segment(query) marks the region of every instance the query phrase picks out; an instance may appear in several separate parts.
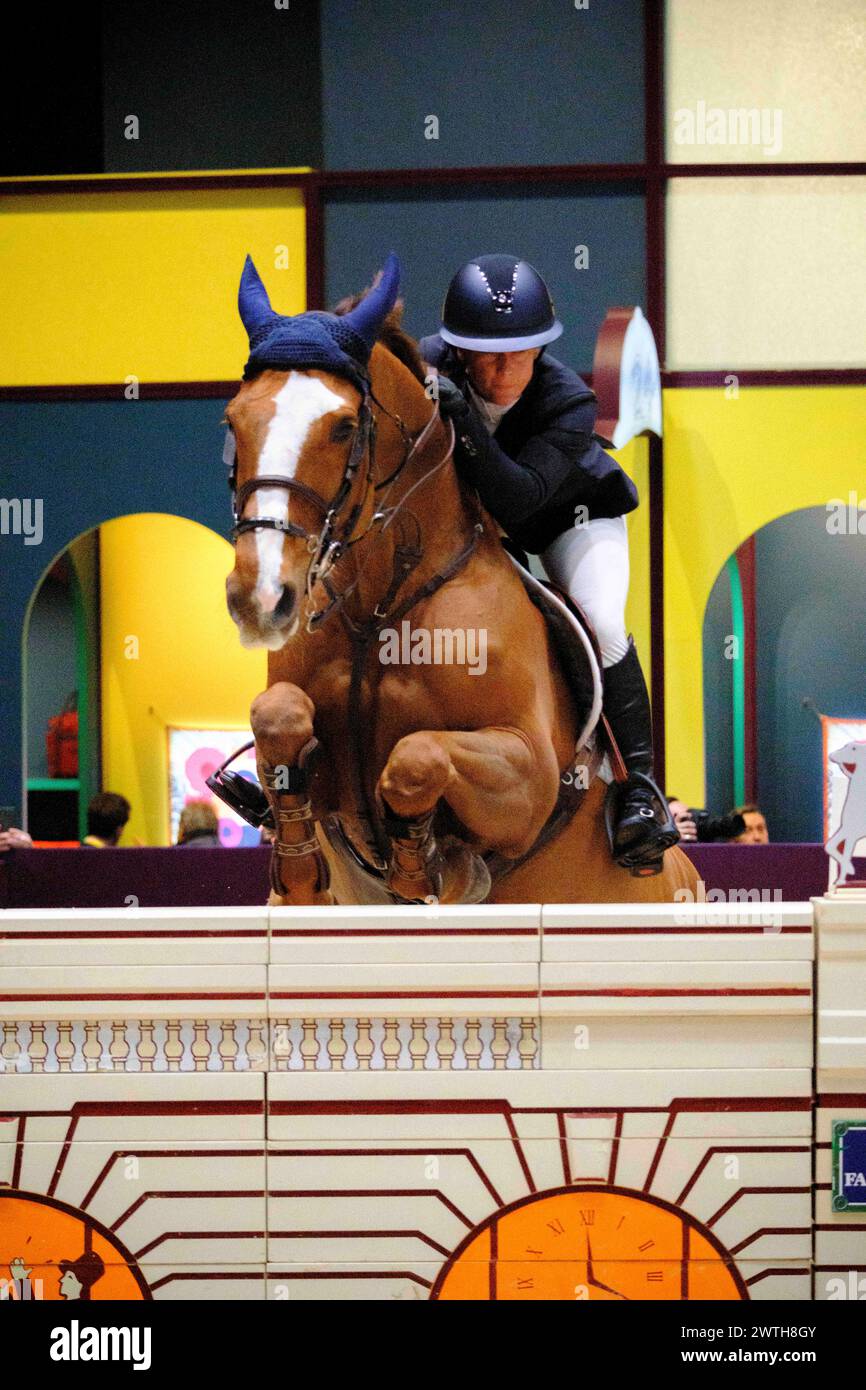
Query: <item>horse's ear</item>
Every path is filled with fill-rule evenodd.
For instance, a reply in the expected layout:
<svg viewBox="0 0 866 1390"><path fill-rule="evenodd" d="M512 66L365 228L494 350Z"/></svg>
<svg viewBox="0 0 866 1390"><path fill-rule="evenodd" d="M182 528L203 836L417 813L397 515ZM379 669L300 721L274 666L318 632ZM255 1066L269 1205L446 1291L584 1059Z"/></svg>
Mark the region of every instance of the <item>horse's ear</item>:
<svg viewBox="0 0 866 1390"><path fill-rule="evenodd" d="M247 255L241 276L238 295L239 314L249 337L252 338L253 334L274 316L266 290L253 262L251 257Z"/></svg>
<svg viewBox="0 0 866 1390"><path fill-rule="evenodd" d="M397 300L400 286L400 261L393 251L387 259L378 281L353 310L344 316L344 320L361 338L370 350L375 344L385 319Z"/></svg>

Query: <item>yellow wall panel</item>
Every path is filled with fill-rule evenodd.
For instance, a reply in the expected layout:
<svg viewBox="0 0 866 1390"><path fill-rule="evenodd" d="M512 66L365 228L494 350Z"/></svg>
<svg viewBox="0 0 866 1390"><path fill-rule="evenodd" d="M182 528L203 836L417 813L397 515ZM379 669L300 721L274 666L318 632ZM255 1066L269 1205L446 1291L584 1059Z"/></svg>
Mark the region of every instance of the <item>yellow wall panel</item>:
<svg viewBox="0 0 866 1390"><path fill-rule="evenodd" d="M245 256L250 251L264 277L279 312L294 313L305 309L305 223L302 193L297 189L188 190L137 191L6 196L0 204L0 254L5 268L0 291L0 385L122 383L129 374L147 381L225 380L240 377L248 344L236 311L237 287ZM288 265L282 268L281 246L286 248Z"/></svg>
<svg viewBox="0 0 866 1390"><path fill-rule="evenodd" d="M247 729L251 700L267 685L266 653L242 649L224 603L224 581L234 562L229 543L197 523L164 514L139 514L110 521L100 528L100 569L102 641L102 725L103 789L125 794L133 808L122 844L167 845L168 841L168 786L167 727Z"/></svg>
<svg viewBox="0 0 866 1390"><path fill-rule="evenodd" d="M702 623L712 584L729 555L751 534L775 518L805 507L826 506L835 499L846 501L851 490L862 496L866 453L866 387L741 388L738 397L730 399L722 389L673 389L664 392L665 448L665 648L667 783L690 805L704 805L704 751L702 667ZM796 557L792 557L791 576L796 577Z"/></svg>
<svg viewBox="0 0 866 1390"><path fill-rule="evenodd" d="M667 0L665 22L666 149L670 162L810 162L866 159L866 5L860 0L721 0ZM762 109L773 114L781 139L759 144L678 143L686 126L679 113L686 109L696 113L699 103L725 111Z"/></svg>
<svg viewBox="0 0 866 1390"><path fill-rule="evenodd" d="M667 367L674 369L712 369L862 366L866 360L866 328L862 312L866 293L866 177L865 176L684 179L670 181L667 196Z"/></svg>

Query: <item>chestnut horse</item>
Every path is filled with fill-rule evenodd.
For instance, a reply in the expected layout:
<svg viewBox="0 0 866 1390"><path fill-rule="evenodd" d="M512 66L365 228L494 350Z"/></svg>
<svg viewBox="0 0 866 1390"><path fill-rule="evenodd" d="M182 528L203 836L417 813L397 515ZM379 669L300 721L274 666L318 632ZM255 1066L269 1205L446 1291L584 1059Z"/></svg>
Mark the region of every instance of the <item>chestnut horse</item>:
<svg viewBox="0 0 866 1390"><path fill-rule="evenodd" d="M602 814L606 784L597 774L602 755L590 735L575 753L587 717L560 669L546 625L500 542L498 528L459 478L452 461L453 429L440 417L415 344L399 329L398 265L392 256L374 288L341 317L310 312L290 318L276 314L248 257L238 303L252 346L244 382L226 410L235 504L235 566L227 581L227 603L244 645L269 648L268 686L250 708L258 765L276 823L270 903L305 905L370 902L670 902L677 888L695 889L696 873L678 847L667 850L660 874L636 878L612 862ZM551 818L583 776L583 788L560 823ZM454 659L435 659L444 633Z"/></svg>

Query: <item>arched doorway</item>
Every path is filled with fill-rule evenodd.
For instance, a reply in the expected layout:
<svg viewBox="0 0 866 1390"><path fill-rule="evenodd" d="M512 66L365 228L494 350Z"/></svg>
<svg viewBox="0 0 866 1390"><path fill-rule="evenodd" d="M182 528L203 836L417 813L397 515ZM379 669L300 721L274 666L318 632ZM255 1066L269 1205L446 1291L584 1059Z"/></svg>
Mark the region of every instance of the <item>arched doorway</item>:
<svg viewBox="0 0 866 1390"><path fill-rule="evenodd" d="M77 843L84 833L87 801L97 789L121 792L133 808L121 845L170 844L169 743L170 730L246 730L250 700L266 683L266 655L241 648L223 600L224 580L232 565L231 546L203 524L165 513L138 513L113 519L79 537L50 563L35 589L27 609L23 633L23 734L28 828L36 841ZM49 775L45 746L46 722L74 691L77 697L79 731L76 776L65 778Z"/></svg>
<svg viewBox="0 0 866 1390"><path fill-rule="evenodd" d="M703 620L705 748L708 805L720 812L744 801L758 801L766 815L773 841L813 842L823 840L823 784L822 739L818 713L853 719L866 717L866 537L859 528L861 513L832 502L787 513L759 529L726 561L710 593Z"/></svg>

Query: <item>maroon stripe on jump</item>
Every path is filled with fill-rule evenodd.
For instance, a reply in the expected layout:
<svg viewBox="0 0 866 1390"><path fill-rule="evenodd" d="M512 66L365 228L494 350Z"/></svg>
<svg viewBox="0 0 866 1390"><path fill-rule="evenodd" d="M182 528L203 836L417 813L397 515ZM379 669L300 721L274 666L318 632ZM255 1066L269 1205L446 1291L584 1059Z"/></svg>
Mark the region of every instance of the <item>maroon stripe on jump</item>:
<svg viewBox="0 0 866 1390"><path fill-rule="evenodd" d="M769 988L736 988L732 987L695 989L677 988L651 988L624 987L611 989L545 989L541 991L543 997L673 997L742 996L774 997L803 996L808 997L812 994L810 988L789 987Z"/></svg>
<svg viewBox="0 0 866 1390"><path fill-rule="evenodd" d="M19 1186L21 1170L23 1159L25 1131L27 1117L22 1114L18 1118L11 1185L14 1189Z"/></svg>
<svg viewBox="0 0 866 1390"><path fill-rule="evenodd" d="M306 1200L312 1198L370 1198L379 1199L383 1197L433 1197L440 1202L459 1220L469 1229L473 1229L476 1223L470 1219L439 1189L399 1189L385 1188L363 1189L283 1189L279 1190L271 1188L268 1193L269 1198L282 1198L298 1200Z"/></svg>
<svg viewBox="0 0 866 1390"><path fill-rule="evenodd" d="M131 1149L114 1151L107 1160L85 1197L79 1205L85 1210L101 1186L114 1164L119 1158L132 1157L140 1158L193 1157L203 1158L226 1157L259 1157L264 1155L265 1150L261 1148L248 1149L159 1149L147 1150Z"/></svg>
<svg viewBox="0 0 866 1390"><path fill-rule="evenodd" d="M335 1271L307 1270L309 1271L268 1271L268 1281L282 1279L295 1281L310 1279L328 1280L343 1279L391 1279L404 1278L427 1288L432 1287L432 1282L410 1271L341 1270ZM171 1276L172 1277L199 1277L195 1275ZM151 1288L157 1288L158 1284L153 1284ZM232 1277L230 1274L222 1277Z"/></svg>
<svg viewBox="0 0 866 1390"><path fill-rule="evenodd" d="M571 1185L572 1179L571 1174L565 1123L565 1116L566 1112L560 1111L557 1116L557 1123L564 1180L566 1186Z"/></svg>
<svg viewBox="0 0 866 1390"><path fill-rule="evenodd" d="M308 1231L300 1230L279 1230L269 1229L268 1233L269 1239L320 1239L403 1238L414 1238L446 1257L450 1255L451 1251L420 1231L416 1230L385 1229L315 1230Z"/></svg>
<svg viewBox="0 0 866 1390"><path fill-rule="evenodd" d="M727 933L732 935L749 934L767 934L768 928L762 925L752 926L729 924L725 926L667 926L615 927L602 926L580 927L543 927L544 936L565 935L624 935L628 936L645 935L682 934L691 935ZM812 926L783 926L780 930L772 929L772 935L791 934L811 934ZM699 903L694 910L701 911Z"/></svg>
<svg viewBox="0 0 866 1390"><path fill-rule="evenodd" d="M453 999L472 998L535 999L538 992L534 989L497 989L443 990L432 985L430 989L416 990L381 990L377 991L333 990L324 987L317 990L289 991L271 990L271 999L386 999L417 999L438 998Z"/></svg>
<svg viewBox="0 0 866 1390"><path fill-rule="evenodd" d="M110 1229L115 1232L144 1204L151 1199L164 1200L185 1200L200 1197L223 1199L242 1199L265 1198L265 1190L202 1190L162 1191L148 1191L142 1194L111 1224Z"/></svg>
<svg viewBox="0 0 866 1390"><path fill-rule="evenodd" d="M195 1114L231 1115L250 1114L263 1115L263 1102L217 1102L201 1100L188 1102L78 1102L72 1108L67 1133L46 1195L50 1196L54 1194L65 1164L79 1120L85 1116L100 1115L152 1115ZM37 1112L33 1114L62 1114L63 1112Z"/></svg>
<svg viewBox="0 0 866 1390"><path fill-rule="evenodd" d="M164 1233L147 1244L140 1249L134 1252L134 1259L139 1260L163 1243L175 1239L200 1239L204 1240L221 1239L265 1239L265 1230L239 1231L231 1231L174 1231Z"/></svg>
<svg viewBox="0 0 866 1390"><path fill-rule="evenodd" d="M812 1228L808 1227L789 1228L781 1227L765 1227L756 1231L737 1244L730 1247L730 1255L737 1255L749 1245L767 1235L810 1235Z"/></svg>
<svg viewBox="0 0 866 1390"><path fill-rule="evenodd" d="M811 1186L769 1186L741 1188L705 1222L706 1226L711 1229L718 1220L734 1205L744 1196L751 1195L766 1196L772 1194L799 1195L806 1194L811 1195Z"/></svg>
<svg viewBox="0 0 866 1390"><path fill-rule="evenodd" d="M426 1100L417 1101L401 1098L389 1101L375 1100L270 1100L267 1107L272 1114L428 1114L531 1114L554 1115L560 1111L570 1114L609 1115L612 1111L610 1105L584 1106L576 1113L574 1105L554 1106L512 1106L505 1099L463 1101L455 1100L438 1100L432 1097ZM657 1114L736 1112L810 1111L812 1107L811 1097L714 1096L674 1098L669 1105L636 1105L625 1107L630 1113Z"/></svg>
<svg viewBox="0 0 866 1390"><path fill-rule="evenodd" d="M805 1144L795 1145L752 1145L731 1143L724 1145L716 1145L707 1149L689 1180L676 1200L675 1205L682 1206L697 1181L712 1157L717 1154L744 1153L811 1153L811 1147Z"/></svg>
<svg viewBox="0 0 866 1390"><path fill-rule="evenodd" d="M751 1286L756 1284L766 1278L778 1275L783 1276L806 1275L810 1274L808 1268L795 1268L771 1267L745 1280L746 1286Z"/></svg>
<svg viewBox="0 0 866 1390"><path fill-rule="evenodd" d="M537 936L540 928L505 927L473 928L455 927L431 928L394 928L375 927L371 928L328 928L307 930L298 928L274 928L270 934L274 937L283 937L301 940L320 937L381 937L387 939L394 937L419 938L430 936L462 937L467 936Z"/></svg>
<svg viewBox="0 0 866 1390"><path fill-rule="evenodd" d="M152 1291L165 1286L174 1281L211 1280L263 1280L263 1274L259 1272L234 1272L212 1271L202 1267L202 1271L179 1272L171 1273L151 1283L150 1287Z"/></svg>
<svg viewBox="0 0 866 1390"><path fill-rule="evenodd" d="M74 940L130 938L144 940L170 938L214 938L231 939L242 937L263 938L267 936L267 929L256 929L208 930L202 929L156 930L152 931L128 930L60 931L16 931L0 932L0 940L34 940L51 939Z"/></svg>
<svg viewBox="0 0 866 1390"><path fill-rule="evenodd" d="M12 1003L33 1002L68 1002L73 998L78 1001L96 1002L110 1000L134 1001L183 1000L263 1000L267 997L264 992L254 991L222 991L202 992L194 990L184 991L172 991L167 990L146 992L77 992L28 994L20 993L0 995L0 1002Z"/></svg>
<svg viewBox="0 0 866 1390"><path fill-rule="evenodd" d="M432 1148L425 1145L418 1148L345 1148L333 1149L329 1148L305 1149L268 1149L268 1156L295 1157L406 1157L421 1154L438 1156L451 1155L465 1158L489 1192L494 1201L500 1206L505 1205L504 1201L472 1151L464 1148Z"/></svg>

